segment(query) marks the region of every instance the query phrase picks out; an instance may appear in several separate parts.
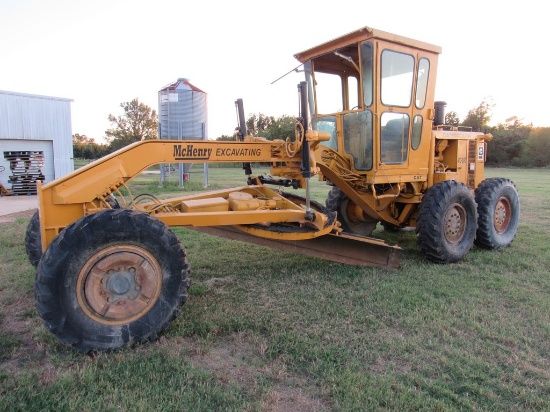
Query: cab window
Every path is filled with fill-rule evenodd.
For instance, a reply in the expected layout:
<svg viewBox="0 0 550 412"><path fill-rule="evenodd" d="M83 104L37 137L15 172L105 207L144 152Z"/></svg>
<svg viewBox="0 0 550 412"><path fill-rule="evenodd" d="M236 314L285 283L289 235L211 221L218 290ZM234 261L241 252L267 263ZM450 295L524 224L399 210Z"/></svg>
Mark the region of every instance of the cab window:
<svg viewBox="0 0 550 412"><path fill-rule="evenodd" d="M331 137L330 140L321 143L321 144L330 148L336 151L338 150L338 144L336 134L336 120L335 116L326 116L328 117L316 118L312 118L312 126L314 130L322 131L330 133Z"/></svg>
<svg viewBox="0 0 550 412"><path fill-rule="evenodd" d="M408 114L404 113L384 112L381 117L381 126L380 157L383 164L403 164L407 159L409 140L410 119Z"/></svg>
<svg viewBox="0 0 550 412"><path fill-rule="evenodd" d="M361 44L361 59L362 75L363 99L365 107L371 106L373 102L373 46L370 41L366 41Z"/></svg>
<svg viewBox="0 0 550 412"><path fill-rule="evenodd" d="M381 75L381 101L386 106L409 107L411 103L414 72L414 57L408 54L396 52L391 50L385 50L382 52Z"/></svg>
<svg viewBox="0 0 550 412"><path fill-rule="evenodd" d="M321 72L314 72L317 109L317 114L326 114L340 112L342 111L342 81L340 76Z"/></svg>
<svg viewBox="0 0 550 412"><path fill-rule="evenodd" d="M411 144L411 146L413 150L417 150L420 145L421 141L422 128L423 124L423 119L421 115L417 115L414 117L413 126Z"/></svg>
<svg viewBox="0 0 550 412"><path fill-rule="evenodd" d="M353 164L356 170L363 170L361 171L371 170L373 165L373 129L372 112L369 110L361 112L353 112L345 114L343 120L344 150L353 157Z"/></svg>
<svg viewBox="0 0 550 412"><path fill-rule="evenodd" d="M417 109L421 109L425 107L427 89L430 64L428 59L424 58L420 58L418 66L417 81L415 104Z"/></svg>

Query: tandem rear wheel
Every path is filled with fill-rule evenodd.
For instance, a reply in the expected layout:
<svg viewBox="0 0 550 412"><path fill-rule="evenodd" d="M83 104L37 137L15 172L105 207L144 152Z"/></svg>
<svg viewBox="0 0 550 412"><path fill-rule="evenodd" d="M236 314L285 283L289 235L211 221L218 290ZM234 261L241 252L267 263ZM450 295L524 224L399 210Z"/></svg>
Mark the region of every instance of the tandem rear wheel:
<svg viewBox="0 0 550 412"><path fill-rule="evenodd" d="M180 312L181 305L186 301L189 284L189 266L185 252L175 234L161 221L144 213L119 209L102 211L84 217L64 229L51 243L38 263L35 286L37 308L47 327L62 342L82 352L113 350L136 342L154 340Z"/></svg>
<svg viewBox="0 0 550 412"><path fill-rule="evenodd" d="M518 192L516 187L511 180L503 178L490 178L483 181L475 191L475 197L478 207L479 220L475 244L483 248L490 249L497 249L509 245L513 240L515 236L519 225L520 205Z"/></svg>

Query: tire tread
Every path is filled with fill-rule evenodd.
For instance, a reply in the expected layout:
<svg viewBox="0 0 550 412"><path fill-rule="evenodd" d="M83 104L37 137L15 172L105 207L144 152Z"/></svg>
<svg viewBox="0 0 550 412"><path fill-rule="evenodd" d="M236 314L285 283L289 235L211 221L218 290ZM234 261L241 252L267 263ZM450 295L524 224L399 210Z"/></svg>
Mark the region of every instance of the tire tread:
<svg viewBox="0 0 550 412"><path fill-rule="evenodd" d="M155 340L161 332L166 330L171 322L180 312L179 308L186 302L190 269L185 250L172 230L159 220L144 213L122 209L115 209L98 212L84 217L68 226L55 238L47 249L38 266L35 284L35 296L36 306L47 328L53 332L61 342L70 345L83 352L87 352L91 350L106 351L137 342ZM68 321L72 318L68 303L64 302L65 284L71 282L71 275L66 273L73 259L87 260L85 255L107 243L123 243L134 235L138 235L130 242L145 248L153 248L152 243L157 244L164 258L155 257L163 270L163 289L162 294L151 310L142 317L129 324L112 327L105 327L89 319L89 323L83 326L74 321ZM171 272L170 278L166 278L165 269ZM94 227L97 233L93 236L87 236L94 232ZM97 326L97 334L91 332ZM90 252L82 251L83 246Z"/></svg>

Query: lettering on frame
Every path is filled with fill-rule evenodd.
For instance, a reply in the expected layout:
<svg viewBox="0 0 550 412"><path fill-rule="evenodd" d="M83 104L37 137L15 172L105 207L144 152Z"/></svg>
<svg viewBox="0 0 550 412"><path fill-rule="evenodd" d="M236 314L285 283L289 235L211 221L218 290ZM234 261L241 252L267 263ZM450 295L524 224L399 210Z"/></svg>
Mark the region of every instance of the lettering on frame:
<svg viewBox="0 0 550 412"><path fill-rule="evenodd" d="M198 147L192 144L174 144L173 149L173 156L175 160L210 160L213 149L206 147ZM227 160L231 160L235 158L253 159L255 157L261 157L262 152L260 148L243 148L233 147L223 148L217 147L215 154L216 158L227 158Z"/></svg>

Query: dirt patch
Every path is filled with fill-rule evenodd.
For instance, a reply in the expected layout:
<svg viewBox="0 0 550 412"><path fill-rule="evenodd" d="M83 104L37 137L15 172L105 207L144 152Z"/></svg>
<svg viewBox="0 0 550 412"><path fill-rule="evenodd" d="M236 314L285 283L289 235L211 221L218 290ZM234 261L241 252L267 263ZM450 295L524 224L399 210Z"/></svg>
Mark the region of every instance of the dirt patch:
<svg viewBox="0 0 550 412"><path fill-rule="evenodd" d="M30 218L35 213L36 209L30 209L32 210L27 210L10 214L0 216L0 224L5 223L11 223L15 221L16 219L21 218Z"/></svg>
<svg viewBox="0 0 550 412"><path fill-rule="evenodd" d="M252 397L259 396L262 410L271 412L322 411L331 409L315 385L309 383L303 378L295 375L288 371L283 359L272 359L266 356L268 348L266 342L250 337L243 333L239 333L224 337L220 337L213 342L206 342L192 338L183 338L167 339L163 337L159 340L158 344L165 347L172 356L183 357L189 360L192 366L210 371L215 378L223 385L232 385L246 388Z"/></svg>
<svg viewBox="0 0 550 412"><path fill-rule="evenodd" d="M0 335L2 339L0 362L0 370L10 376L16 377L21 374L32 372L37 372L42 382L49 382L57 376L56 368L50 362L43 340L37 337L43 330L42 320L36 312L33 291L15 297L11 295L12 291L0 287L0 303L1 307L0 326ZM15 222L17 218L31 218L37 209L33 209L0 216L0 224Z"/></svg>
<svg viewBox="0 0 550 412"><path fill-rule="evenodd" d="M38 372L41 381L45 383L50 382L57 376L56 368L50 363L47 352L40 339L35 338L38 331L43 327L41 319L34 312L34 296L29 293L4 305L2 309L2 316L0 320L0 333L8 339L16 339L13 344L2 348L4 352L0 358L0 370L13 377L30 372ZM0 302L5 302L11 300L4 296L4 292L0 288Z"/></svg>
<svg viewBox="0 0 550 412"><path fill-rule="evenodd" d="M213 288L217 286L222 286L233 283L236 279L234 276L226 276L228 277L218 278L211 278L207 280L204 282L209 288Z"/></svg>

